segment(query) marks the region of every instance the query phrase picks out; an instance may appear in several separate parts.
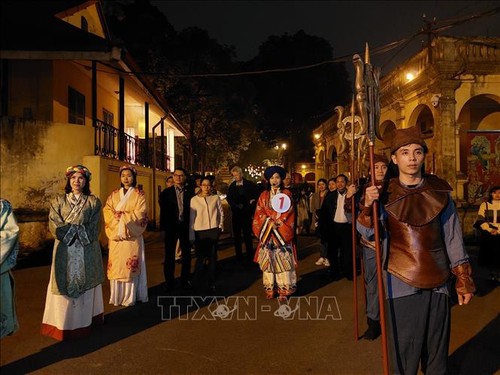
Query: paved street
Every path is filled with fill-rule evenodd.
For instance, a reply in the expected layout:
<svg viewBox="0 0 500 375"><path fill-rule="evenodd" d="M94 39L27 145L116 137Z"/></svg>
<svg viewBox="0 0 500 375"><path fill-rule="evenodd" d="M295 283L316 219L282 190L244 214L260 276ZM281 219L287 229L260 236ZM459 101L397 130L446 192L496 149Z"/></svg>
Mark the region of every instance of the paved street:
<svg viewBox="0 0 500 375"><path fill-rule="evenodd" d="M219 277L215 294L219 297L207 296L203 290L189 292L178 290L169 296L161 292L163 249L158 232L146 232L147 268L150 302L130 307L109 306L109 281L103 284L105 308L105 325L94 328L92 335L83 339L61 343L39 334L50 268L50 253L37 254L21 261L14 273L17 287L17 303L20 331L1 340L1 374L10 374L305 374L382 374L380 338L372 342L355 339L352 282L345 280L331 282L324 268L314 264L318 256L317 240L307 236L299 237L299 292L285 305L280 306L277 300L265 301L261 287L261 274L257 267L237 264L234 259L234 250L229 239L224 241L219 252ZM500 288L486 280L485 271L475 267L475 279L480 291L468 307L453 306L450 357L450 374L500 374L500 351L499 347L500 317L499 312ZM359 335L366 329L363 299L359 297ZM474 262L476 251L473 247L471 254ZM359 296L362 291L358 276Z"/></svg>

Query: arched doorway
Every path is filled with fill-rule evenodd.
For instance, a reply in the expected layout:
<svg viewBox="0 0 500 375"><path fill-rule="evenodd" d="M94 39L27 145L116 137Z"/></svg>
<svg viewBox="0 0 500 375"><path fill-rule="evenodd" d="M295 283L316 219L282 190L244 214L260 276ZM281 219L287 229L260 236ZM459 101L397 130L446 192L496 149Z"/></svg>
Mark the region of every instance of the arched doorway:
<svg viewBox="0 0 500 375"><path fill-rule="evenodd" d="M325 177L327 180L332 177L337 175L338 167L338 160L337 151L335 146L331 146L328 154L331 155L330 160L329 158L330 161L327 168L325 168Z"/></svg>
<svg viewBox="0 0 500 375"><path fill-rule="evenodd" d="M392 141L393 136L394 132L396 129L396 125L393 121L387 120L380 124L379 129L382 140L383 145L381 149L387 149L389 148Z"/></svg>
<svg viewBox="0 0 500 375"><path fill-rule="evenodd" d="M434 117L430 109L427 105L419 104L412 113L409 120L409 126L415 126L419 127L421 135L425 138L431 138L434 134Z"/></svg>
<svg viewBox="0 0 500 375"><path fill-rule="evenodd" d="M303 182L303 178L301 174L300 173L294 172L292 175L292 184L297 185L302 183Z"/></svg>

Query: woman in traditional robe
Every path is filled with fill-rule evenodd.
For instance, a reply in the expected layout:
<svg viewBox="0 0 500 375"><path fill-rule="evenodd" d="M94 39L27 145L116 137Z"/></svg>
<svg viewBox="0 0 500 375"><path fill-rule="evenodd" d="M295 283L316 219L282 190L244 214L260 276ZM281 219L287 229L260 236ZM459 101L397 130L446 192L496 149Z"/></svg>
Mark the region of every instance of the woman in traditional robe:
<svg viewBox="0 0 500 375"><path fill-rule="evenodd" d="M147 302L148 296L143 234L148 221L146 203L144 192L137 188L137 173L134 167L129 165L124 165L120 169L121 188L112 192L108 198L103 210L106 234L109 240L109 251L107 273L110 283L110 304L128 306L134 305L136 301Z"/></svg>
<svg viewBox="0 0 500 375"><path fill-rule="evenodd" d="M15 308L14 289L14 279L11 270L16 265L18 250L18 240L19 228L13 213L12 207L9 201L0 198L0 234L1 238L0 253L0 315L1 319L0 324L0 339L15 332L19 327Z"/></svg>
<svg viewBox="0 0 500 375"><path fill-rule="evenodd" d="M268 182L268 189L262 192L258 200L253 221L253 232L260 242L255 255L254 261L258 263L263 273L263 282L266 298L272 299L277 291L280 300L284 300L296 291L296 277L297 257L294 243L295 217L291 191L283 187L283 180L287 173L281 166L271 166L265 170L264 175Z"/></svg>
<svg viewBox="0 0 500 375"><path fill-rule="evenodd" d="M68 168L66 172L67 181L64 194L58 195L51 201L49 215L49 229L55 238L50 277L46 298L45 308L42 323L41 333L58 340L62 340L89 335L93 324L102 324L104 320L104 311L102 291L102 284L104 276L101 247L98 241L101 203L97 197L91 194L89 184L91 177L91 173L85 166L77 165Z"/></svg>

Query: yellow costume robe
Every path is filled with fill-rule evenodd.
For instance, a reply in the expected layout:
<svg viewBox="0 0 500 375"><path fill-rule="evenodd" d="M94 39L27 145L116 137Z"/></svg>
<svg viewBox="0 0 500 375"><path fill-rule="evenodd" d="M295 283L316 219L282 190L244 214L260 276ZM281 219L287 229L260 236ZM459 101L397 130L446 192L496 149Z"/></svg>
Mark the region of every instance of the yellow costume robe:
<svg viewBox="0 0 500 375"><path fill-rule="evenodd" d="M114 190L107 199L106 204L103 210L106 234L109 240L109 250L107 275L111 283L111 296L110 303L117 305L133 305L137 299L147 303L147 285L145 263L143 233L148 222L146 200L143 192L136 188L131 188L130 193L125 193L124 189ZM115 211L123 212L119 220L115 216Z"/></svg>

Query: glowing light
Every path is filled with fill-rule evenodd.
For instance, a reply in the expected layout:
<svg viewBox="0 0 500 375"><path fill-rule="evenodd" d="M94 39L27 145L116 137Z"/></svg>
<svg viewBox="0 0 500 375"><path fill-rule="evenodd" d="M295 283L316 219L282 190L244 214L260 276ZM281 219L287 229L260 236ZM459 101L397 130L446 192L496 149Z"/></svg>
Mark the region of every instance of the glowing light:
<svg viewBox="0 0 500 375"><path fill-rule="evenodd" d="M411 80L415 79L415 74L413 72L409 72L406 74L406 78L408 82L413 81Z"/></svg>
<svg viewBox="0 0 500 375"><path fill-rule="evenodd" d="M320 138L320 134L316 133L315 132L314 137L315 139L319 139Z"/></svg>

